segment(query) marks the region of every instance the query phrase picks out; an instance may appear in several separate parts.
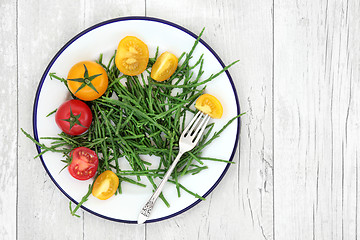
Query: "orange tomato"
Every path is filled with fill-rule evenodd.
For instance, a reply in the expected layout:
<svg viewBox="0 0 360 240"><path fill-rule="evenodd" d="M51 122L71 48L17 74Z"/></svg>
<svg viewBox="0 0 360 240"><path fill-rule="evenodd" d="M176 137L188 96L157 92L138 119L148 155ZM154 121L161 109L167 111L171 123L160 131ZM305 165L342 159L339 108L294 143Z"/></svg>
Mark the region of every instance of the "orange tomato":
<svg viewBox="0 0 360 240"><path fill-rule="evenodd" d="M178 65L178 58L173 54L168 52L164 52L156 61L152 68L151 73L151 78L157 81L163 81L171 77L172 73L173 75Z"/></svg>
<svg viewBox="0 0 360 240"><path fill-rule="evenodd" d="M102 66L95 62L89 61L83 61L74 65L70 70L68 74L67 81L68 86L70 91L78 98L85 101L90 101L94 100L98 98L104 94L108 86L108 78L107 74L105 70Z"/></svg>
<svg viewBox="0 0 360 240"><path fill-rule="evenodd" d="M203 94L196 100L195 107L196 108L200 111L204 112L204 113L209 115L210 117L218 119L222 117L223 112L223 108L220 102L217 98L212 95L208 94Z"/></svg>
<svg viewBox="0 0 360 240"><path fill-rule="evenodd" d="M149 53L147 45L142 41L136 37L132 36L127 36L121 40L118 46L115 58L115 63L120 72L126 75L133 76L140 74L145 71L147 67L149 59Z"/></svg>
<svg viewBox="0 0 360 240"><path fill-rule="evenodd" d="M92 191L92 195L96 197L101 200L105 200L109 198L114 195L119 185L119 179L115 173L109 170L107 170L99 175L95 181L93 187Z"/></svg>

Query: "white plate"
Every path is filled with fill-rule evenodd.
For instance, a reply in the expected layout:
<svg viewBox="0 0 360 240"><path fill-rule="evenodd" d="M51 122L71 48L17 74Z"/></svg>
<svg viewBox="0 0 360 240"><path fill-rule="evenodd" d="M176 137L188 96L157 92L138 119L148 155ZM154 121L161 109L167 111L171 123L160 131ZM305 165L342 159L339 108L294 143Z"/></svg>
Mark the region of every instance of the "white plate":
<svg viewBox="0 0 360 240"><path fill-rule="evenodd" d="M64 85L56 80L50 80L49 73L55 72L59 76L66 77L71 66L80 61L87 60L97 60L100 53L104 53L104 58L108 59L115 51L120 40L127 35L133 35L143 40L149 47L150 57L154 56L157 45L161 53L168 50L178 56L184 51L188 52L192 47L197 36L180 26L163 20L145 17L127 17L114 19L98 24L83 31L68 42L53 58L46 69L39 84L34 105L33 119L34 135L37 140L42 137L56 136L60 131L55 122L54 115L47 117L45 116L71 97ZM99 200L91 195L82 208L91 213L110 220L129 223L136 223L139 212L153 192L150 183L147 188L138 187L128 183L122 183L123 194L112 197L105 201ZM94 180L82 181L75 180L66 170L59 172L65 165L60 160L63 155L55 153L46 153L41 158L44 168L57 187L74 203L78 203L88 190L88 185ZM224 108L223 118L215 121L214 131L218 130L233 117L239 114L240 110L235 88L230 76L228 72L222 74L207 85L206 92L214 95L221 101ZM217 185L225 174L230 164L211 161L204 161L209 168L196 175L185 176L180 179L180 183L192 191L206 197ZM148 222L160 221L177 215L191 208L201 201L181 190L181 198L178 198L174 184L168 183L163 191L166 198L171 205L169 208L159 199L156 204ZM240 118L231 124L214 142L203 151L203 156L219 158L231 161L236 150L240 125ZM204 54L204 78L221 70L224 66L220 58L202 39L194 52L193 62L202 54ZM46 140L41 140L44 144L50 144ZM143 182L148 183L144 177ZM42 151L37 146L38 152Z"/></svg>

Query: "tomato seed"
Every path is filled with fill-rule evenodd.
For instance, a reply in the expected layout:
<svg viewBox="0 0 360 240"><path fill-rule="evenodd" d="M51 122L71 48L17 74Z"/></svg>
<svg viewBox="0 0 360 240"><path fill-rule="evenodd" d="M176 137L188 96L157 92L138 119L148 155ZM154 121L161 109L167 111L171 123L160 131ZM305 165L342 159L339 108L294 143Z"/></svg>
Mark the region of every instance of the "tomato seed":
<svg viewBox="0 0 360 240"><path fill-rule="evenodd" d="M136 48L131 46L130 48L129 46L129 51L134 54L138 54L138 52Z"/></svg>

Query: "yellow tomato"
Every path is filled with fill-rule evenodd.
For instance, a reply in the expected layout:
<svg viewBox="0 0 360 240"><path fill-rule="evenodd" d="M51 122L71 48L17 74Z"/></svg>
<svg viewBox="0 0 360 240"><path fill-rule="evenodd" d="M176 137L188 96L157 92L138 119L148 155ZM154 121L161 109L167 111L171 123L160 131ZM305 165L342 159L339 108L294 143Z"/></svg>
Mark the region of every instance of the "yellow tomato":
<svg viewBox="0 0 360 240"><path fill-rule="evenodd" d="M89 61L83 61L74 65L70 70L68 74L67 81L68 86L70 91L78 98L85 101L90 101L94 100L98 98L104 94L108 86L108 78L107 74L105 70L102 66L95 62Z"/></svg>
<svg viewBox="0 0 360 240"><path fill-rule="evenodd" d="M151 78L157 81L163 81L171 77L172 73L173 75L178 65L178 61L177 57L173 54L168 52L164 52L156 61L152 68L151 74Z"/></svg>
<svg viewBox="0 0 360 240"><path fill-rule="evenodd" d="M210 117L218 119L222 117L223 112L223 108L220 102L217 98L212 95L208 94L203 94L196 100L195 107L200 111L204 112L204 113L209 115Z"/></svg>
<svg viewBox="0 0 360 240"><path fill-rule="evenodd" d="M107 170L98 176L94 183L92 191L92 195L96 197L101 200L105 200L109 198L114 195L119 185L119 179L115 173L109 170Z"/></svg>
<svg viewBox="0 0 360 240"><path fill-rule="evenodd" d="M115 58L115 63L120 72L126 75L133 76L137 75L144 72L148 64L149 58L149 53L147 45L139 39L133 36L127 36L121 40L118 46Z"/></svg>

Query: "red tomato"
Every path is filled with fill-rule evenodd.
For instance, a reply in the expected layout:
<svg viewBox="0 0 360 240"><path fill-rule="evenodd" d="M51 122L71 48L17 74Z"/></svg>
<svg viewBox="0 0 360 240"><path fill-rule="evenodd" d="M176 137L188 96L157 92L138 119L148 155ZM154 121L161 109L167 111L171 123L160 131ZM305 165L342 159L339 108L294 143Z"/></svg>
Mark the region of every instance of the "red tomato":
<svg viewBox="0 0 360 240"><path fill-rule="evenodd" d="M56 123L63 132L70 135L79 135L87 131L91 124L92 120L92 114L90 109L87 104L79 100L69 100L61 105L58 109L55 116Z"/></svg>
<svg viewBox="0 0 360 240"><path fill-rule="evenodd" d="M70 153L70 157L72 157L72 161L68 167L69 173L75 178L79 180L87 180L93 177L95 174L97 170L98 166L98 157L94 151L88 148L84 147L80 147L73 149Z"/></svg>

